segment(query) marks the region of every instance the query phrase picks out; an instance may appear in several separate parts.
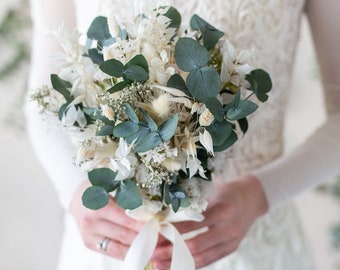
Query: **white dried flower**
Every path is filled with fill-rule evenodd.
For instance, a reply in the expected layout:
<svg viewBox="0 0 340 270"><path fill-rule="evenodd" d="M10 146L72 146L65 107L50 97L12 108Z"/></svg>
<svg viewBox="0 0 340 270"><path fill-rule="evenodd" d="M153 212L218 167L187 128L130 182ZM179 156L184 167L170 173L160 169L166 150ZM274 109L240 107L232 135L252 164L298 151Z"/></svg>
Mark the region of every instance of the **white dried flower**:
<svg viewBox="0 0 340 270"><path fill-rule="evenodd" d="M168 171L173 172L179 171L181 168L181 163L172 158L166 158L162 163L162 164Z"/></svg>
<svg viewBox="0 0 340 270"><path fill-rule="evenodd" d="M107 118L112 121L114 120L114 113L113 109L109 106L105 104L100 104L100 106L102 110L102 114Z"/></svg>
<svg viewBox="0 0 340 270"><path fill-rule="evenodd" d="M208 152L210 154L213 156L214 156L213 143L211 135L207 130L203 130L205 131L202 133L200 131L199 138L200 142Z"/></svg>
<svg viewBox="0 0 340 270"><path fill-rule="evenodd" d="M210 111L211 110L207 109L200 115L199 120L199 124L202 126L210 126L214 120L214 116L213 115Z"/></svg>
<svg viewBox="0 0 340 270"><path fill-rule="evenodd" d="M154 112L158 115L158 117L164 118L164 117L168 116L168 115L170 111L169 100L170 102L170 96L167 94L162 94L156 99L152 101L152 108Z"/></svg>

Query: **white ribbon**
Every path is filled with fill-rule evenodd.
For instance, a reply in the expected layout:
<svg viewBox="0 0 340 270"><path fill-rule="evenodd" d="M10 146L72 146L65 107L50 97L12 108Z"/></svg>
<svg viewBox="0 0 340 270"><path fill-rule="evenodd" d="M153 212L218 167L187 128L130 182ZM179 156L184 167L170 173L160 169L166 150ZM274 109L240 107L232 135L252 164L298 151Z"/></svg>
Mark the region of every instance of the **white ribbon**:
<svg viewBox="0 0 340 270"><path fill-rule="evenodd" d="M201 215L189 209L176 213L170 211L165 217L152 213L144 207L139 208L126 213L136 219L147 220L147 222L135 239L130 248L124 260L122 269L135 270L143 270L150 260L157 243L159 233L173 243L173 249L171 265L171 270L185 269L188 270L195 270L195 265L194 260L184 240L172 222L189 221L202 221L204 217Z"/></svg>

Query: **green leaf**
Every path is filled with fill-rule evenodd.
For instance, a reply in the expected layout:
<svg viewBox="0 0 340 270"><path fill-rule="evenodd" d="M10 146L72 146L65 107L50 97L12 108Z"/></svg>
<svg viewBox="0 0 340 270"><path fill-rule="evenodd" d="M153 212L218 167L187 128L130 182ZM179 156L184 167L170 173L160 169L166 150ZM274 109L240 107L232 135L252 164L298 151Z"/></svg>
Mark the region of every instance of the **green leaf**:
<svg viewBox="0 0 340 270"><path fill-rule="evenodd" d="M168 11L163 15L167 17L171 20L171 22L167 28L173 28L178 29L180 27L181 23L181 16L177 9L176 9L173 7L169 7Z"/></svg>
<svg viewBox="0 0 340 270"><path fill-rule="evenodd" d="M128 66L127 66L124 72L124 74L126 77L128 79L132 81L139 82L144 82L148 80L149 79L149 75L147 71L142 67L138 65L130 65Z"/></svg>
<svg viewBox="0 0 340 270"><path fill-rule="evenodd" d="M61 79L58 75L55 74L51 74L50 77L51 82L54 89L58 92L63 95L63 96L68 103L71 103L74 99L70 92L67 88L71 88L72 86L73 85L69 82Z"/></svg>
<svg viewBox="0 0 340 270"><path fill-rule="evenodd" d="M100 129L100 130L96 132L96 136L109 136L113 135L113 126L112 126L108 125L110 126L105 126Z"/></svg>
<svg viewBox="0 0 340 270"><path fill-rule="evenodd" d="M213 97L215 98L218 94L220 90L220 85L221 83L219 75L215 69L211 67L202 67L204 68L197 69L191 72L187 78L187 84L190 92L192 96L204 103L210 98Z"/></svg>
<svg viewBox="0 0 340 270"><path fill-rule="evenodd" d="M135 182L131 180L126 180L121 182L116 194L116 201L119 206L125 209L129 209L131 210L136 208L142 205L142 197L140 193L139 189Z"/></svg>
<svg viewBox="0 0 340 270"><path fill-rule="evenodd" d="M251 71L251 73L247 75L246 76L246 80L250 83L251 87L251 90L255 92L255 94L259 101L264 102L268 99L268 95L267 94L272 88L272 82L270 77L268 73L265 71L261 69L258 69Z"/></svg>
<svg viewBox="0 0 340 270"><path fill-rule="evenodd" d="M116 84L112 87L107 90L107 92L112 93L114 93L122 90L128 85L129 85L130 82L128 81L122 81Z"/></svg>
<svg viewBox="0 0 340 270"><path fill-rule="evenodd" d="M184 92L187 96L191 96L190 91L189 93L188 88L183 78L178 74L173 74L169 79L167 83L167 87L175 88L180 90Z"/></svg>
<svg viewBox="0 0 340 270"><path fill-rule="evenodd" d="M228 121L224 121L218 122L220 121L215 121L213 124L208 127L206 127L207 130L210 134L213 140L213 145L215 146L219 146L223 144L230 135L231 134L233 129L233 125L229 122Z"/></svg>
<svg viewBox="0 0 340 270"><path fill-rule="evenodd" d="M228 110L226 115L228 119L234 121L234 120L238 120L246 117L256 111L258 107L258 105L248 100L240 100L240 101L237 107L232 107L232 108Z"/></svg>
<svg viewBox="0 0 340 270"><path fill-rule="evenodd" d="M150 150L156 147L160 144L162 140L158 132L151 132L142 139L139 142L135 147L134 150L137 153L142 153Z"/></svg>
<svg viewBox="0 0 340 270"><path fill-rule="evenodd" d="M243 133L243 135L248 131L248 127L249 127L247 118L244 118L237 120L239 124L240 128Z"/></svg>
<svg viewBox="0 0 340 270"><path fill-rule="evenodd" d="M143 55L142 54L138 54L140 55L137 55L130 60L125 66L126 67L132 66L136 65L142 67L148 74L149 68L148 70L148 65L147 61Z"/></svg>
<svg viewBox="0 0 340 270"><path fill-rule="evenodd" d="M206 66L210 58L209 52L205 48L199 44L194 40L190 38L180 38L177 42L175 48L175 57L176 63L179 68L184 71L190 72L196 69Z"/></svg>
<svg viewBox="0 0 340 270"><path fill-rule="evenodd" d="M171 139L173 136L177 128L178 122L178 114L175 114L169 119L160 127L159 134L164 142L165 142Z"/></svg>
<svg viewBox="0 0 340 270"><path fill-rule="evenodd" d="M89 28L87 33L87 37L93 40L102 41L109 39L112 37L110 33L107 21L107 18L102 16L99 16L94 19Z"/></svg>
<svg viewBox="0 0 340 270"><path fill-rule="evenodd" d="M224 111L223 106L220 101L216 98L214 97L210 97L205 104L206 106L213 115L216 120L218 121L222 121L224 118Z"/></svg>
<svg viewBox="0 0 340 270"><path fill-rule="evenodd" d="M116 173L110 169L106 168L100 168L96 169L91 170L93 171L88 172L88 176L89 180L93 186L99 186L105 189L107 192L111 192L117 188L117 182L119 185L119 182L114 180L117 174L118 173Z"/></svg>
<svg viewBox="0 0 340 270"><path fill-rule="evenodd" d="M125 104L125 112L127 116L128 116L131 121L137 124L139 123L139 120L135 112L132 107L129 103L125 103L124 106Z"/></svg>
<svg viewBox="0 0 340 270"><path fill-rule="evenodd" d="M146 135L150 133L150 129L147 127L143 125L139 124L139 130L135 133L125 138L126 142L131 145L134 140L137 145L141 139L142 140Z"/></svg>
<svg viewBox="0 0 340 270"><path fill-rule="evenodd" d="M209 50L213 49L221 37L223 37L224 33L208 23L200 17L197 15L193 15L190 22L191 28L194 30L198 30L201 32L203 40L203 44L206 49Z"/></svg>
<svg viewBox="0 0 340 270"><path fill-rule="evenodd" d="M109 126L113 126L115 123L115 122L110 120L103 115L101 109L95 108L86 107L81 110L85 113L85 114L91 117L91 119L98 120L100 120L105 123L105 125Z"/></svg>
<svg viewBox="0 0 340 270"><path fill-rule="evenodd" d="M82 202L84 206L90 209L95 210L102 208L108 204L109 200L109 196L107 192L103 187L97 186L92 186L88 188L87 188L83 194L82 197Z"/></svg>
<svg viewBox="0 0 340 270"><path fill-rule="evenodd" d="M218 146L214 146L214 152L220 152L225 150L232 146L238 139L237 135L233 130L232 132L226 141L222 144Z"/></svg>
<svg viewBox="0 0 340 270"><path fill-rule="evenodd" d="M167 205L171 204L174 211L175 212L177 212L180 207L186 207L190 205L190 202L183 188L178 184L173 184L169 185L165 182L164 189L164 193L163 191L164 196L164 200Z"/></svg>
<svg viewBox="0 0 340 270"><path fill-rule="evenodd" d="M150 130L151 131L153 132L158 130L158 127L156 123L145 111L141 109L141 113L142 112L144 116L146 121L147 121L147 124Z"/></svg>
<svg viewBox="0 0 340 270"><path fill-rule="evenodd" d="M88 50L88 56L92 61L94 63L99 65L103 63L104 62L103 55L104 54L99 53L98 49L94 48Z"/></svg>
<svg viewBox="0 0 340 270"><path fill-rule="evenodd" d="M58 119L61 121L64 115L67 111L69 104L70 103L66 103L62 105L59 109L58 115Z"/></svg>
<svg viewBox="0 0 340 270"><path fill-rule="evenodd" d="M119 124L114 127L113 131L113 135L116 137L122 137L124 138L129 136L137 132L139 128L138 124L137 124L132 121L126 121L124 122Z"/></svg>
<svg viewBox="0 0 340 270"><path fill-rule="evenodd" d="M123 76L124 74L124 65L119 61L115 59L111 59L104 62L99 66L102 71L107 74L114 77L119 78Z"/></svg>

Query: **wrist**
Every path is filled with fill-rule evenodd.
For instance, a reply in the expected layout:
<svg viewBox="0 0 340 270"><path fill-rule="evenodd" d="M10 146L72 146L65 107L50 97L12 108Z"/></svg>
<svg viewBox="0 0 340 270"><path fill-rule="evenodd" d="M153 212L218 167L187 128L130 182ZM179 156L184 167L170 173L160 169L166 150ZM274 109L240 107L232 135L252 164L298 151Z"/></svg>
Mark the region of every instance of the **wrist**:
<svg viewBox="0 0 340 270"><path fill-rule="evenodd" d="M245 200L246 200L252 203L248 204L253 208L253 212L256 218L261 216L267 213L269 209L269 204L266 195L262 186L260 182L254 175L250 174L245 174L238 179L239 184L241 184L242 191Z"/></svg>

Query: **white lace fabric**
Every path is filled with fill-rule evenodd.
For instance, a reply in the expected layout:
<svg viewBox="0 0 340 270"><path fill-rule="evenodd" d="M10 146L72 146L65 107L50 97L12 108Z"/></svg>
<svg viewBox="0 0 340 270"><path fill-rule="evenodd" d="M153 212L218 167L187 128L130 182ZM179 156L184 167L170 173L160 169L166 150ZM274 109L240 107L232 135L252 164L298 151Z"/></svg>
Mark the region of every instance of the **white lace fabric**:
<svg viewBox="0 0 340 270"><path fill-rule="evenodd" d="M238 252L204 269L207 270L227 269L234 270L313 270L300 227L297 213L291 204L280 204L304 189L340 171L339 159L340 145L337 141L340 136L340 52L340 36L328 33L340 18L340 8L337 0L323 1L309 0L307 8L321 65L322 74L325 81L325 94L329 117L326 123L304 144L292 153L282 157L283 141L283 123L296 45L299 33L299 25L305 2L301 0L219 0L212 1L197 0L174 0L168 2L178 8L182 15L184 25L188 25L191 14L196 13L224 32L230 40L237 48L254 48L253 64L268 71L273 79L273 88L268 102L262 106L251 118L249 131L231 151L219 154L214 163L215 170L224 173L226 182L245 172L253 172L262 183L272 210L269 214L258 220L240 246ZM75 153L70 141L61 131L48 129L37 114L33 105L29 103L26 107L30 137L39 158L58 190L63 206L67 208L74 192L85 176L74 167L71 161ZM73 5L69 0L30 0L34 6L33 13L35 28L30 88L35 88L48 83L49 75L52 71L53 60L49 57L57 48L54 41L43 36L46 28L56 27L65 17L68 25L72 25ZM60 270L75 269L75 265L82 265L81 269L102 270L120 270L120 262L93 253L84 249L76 227L72 219L68 217ZM80 31L85 32L93 18L99 14L106 15L110 9L118 11L121 20L129 18L138 11L144 3L153 0L93 0L89 1L75 0L75 10ZM328 160L327 164L320 165L319 155Z"/></svg>

